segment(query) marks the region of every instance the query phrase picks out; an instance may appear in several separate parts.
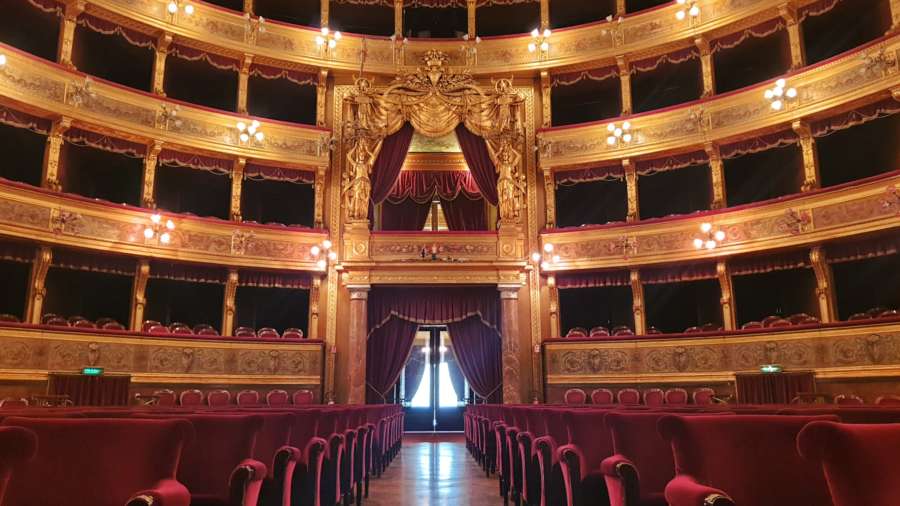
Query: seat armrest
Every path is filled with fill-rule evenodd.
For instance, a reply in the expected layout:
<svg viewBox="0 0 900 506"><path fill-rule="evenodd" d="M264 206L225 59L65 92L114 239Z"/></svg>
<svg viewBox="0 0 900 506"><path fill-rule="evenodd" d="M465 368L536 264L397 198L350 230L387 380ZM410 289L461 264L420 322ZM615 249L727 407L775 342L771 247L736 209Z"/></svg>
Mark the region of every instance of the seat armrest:
<svg viewBox="0 0 900 506"><path fill-rule="evenodd" d="M665 489L665 497L670 506L735 506L733 500L724 492L720 490L700 484L693 477L686 475L679 475L669 482Z"/></svg>
<svg viewBox="0 0 900 506"><path fill-rule="evenodd" d="M267 471L266 467L263 463L253 459L245 459L233 471L229 481L230 499L231 506L255 506L257 505L263 480L267 475Z"/></svg>
<svg viewBox="0 0 900 506"><path fill-rule="evenodd" d="M190 493L186 487L175 479L167 479L157 482L152 488L141 491L131 497L126 504L126 506L189 506L191 502L191 497Z"/></svg>
<svg viewBox="0 0 900 506"><path fill-rule="evenodd" d="M634 463L622 455L617 454L603 460L601 464L601 472L604 477L610 497L610 506L631 506L640 504L640 488L638 471Z"/></svg>
<svg viewBox="0 0 900 506"><path fill-rule="evenodd" d="M271 479L267 478L265 486L265 494L271 494L272 497L280 497L283 504L290 504L290 496L292 489L292 484L294 473L298 463L302 461L303 453L298 449L291 446L283 446L277 450L272 462L271 475Z"/></svg>
<svg viewBox="0 0 900 506"><path fill-rule="evenodd" d="M557 445L554 438L550 436L543 436L535 439L532 445L532 458L536 459L538 463L538 472L540 473L542 502L541 504L547 504L550 491L554 469L558 464L557 453Z"/></svg>
<svg viewBox="0 0 900 506"><path fill-rule="evenodd" d="M560 464L567 499L566 504L570 506L576 503L576 499L575 495L581 483L585 459L579 448L575 445L567 444L557 448L557 458Z"/></svg>

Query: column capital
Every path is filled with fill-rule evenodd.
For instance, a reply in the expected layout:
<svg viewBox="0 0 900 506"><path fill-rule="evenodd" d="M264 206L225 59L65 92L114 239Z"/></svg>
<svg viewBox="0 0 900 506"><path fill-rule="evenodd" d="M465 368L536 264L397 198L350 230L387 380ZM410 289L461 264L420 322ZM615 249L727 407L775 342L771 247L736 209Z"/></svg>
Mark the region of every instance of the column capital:
<svg viewBox="0 0 900 506"><path fill-rule="evenodd" d="M500 293L501 299L518 299L519 291L523 286L519 284L501 284L497 286Z"/></svg>
<svg viewBox="0 0 900 506"><path fill-rule="evenodd" d="M371 285L347 285L347 288L350 293L351 300L367 300Z"/></svg>

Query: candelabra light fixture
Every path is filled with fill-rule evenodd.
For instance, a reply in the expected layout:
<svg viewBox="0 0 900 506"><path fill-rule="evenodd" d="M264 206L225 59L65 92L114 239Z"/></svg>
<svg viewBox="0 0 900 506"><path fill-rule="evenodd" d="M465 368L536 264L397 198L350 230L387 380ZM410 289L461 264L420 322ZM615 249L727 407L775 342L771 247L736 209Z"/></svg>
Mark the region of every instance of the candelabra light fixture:
<svg viewBox="0 0 900 506"><path fill-rule="evenodd" d="M342 37L341 31L331 31L328 26L323 26L320 31L320 35L316 36L315 40L318 47L327 54L331 50L335 48Z"/></svg>
<svg viewBox="0 0 900 506"><path fill-rule="evenodd" d="M170 219L163 220L163 217L158 212L150 216L150 223L144 228L143 235L146 240L150 240L157 239L162 244L169 244L171 241L171 233L175 228L175 223Z"/></svg>
<svg viewBox="0 0 900 506"><path fill-rule="evenodd" d="M5 66L7 62L7 57L5 54L1 53L0 54L0 67Z"/></svg>
<svg viewBox="0 0 900 506"><path fill-rule="evenodd" d="M781 78L776 81L774 86L765 90L764 95L765 97L770 103L771 108L776 111L783 109L787 101L795 99L798 93L795 87L788 87L786 79Z"/></svg>
<svg viewBox="0 0 900 506"><path fill-rule="evenodd" d="M700 15L700 8L697 4L697 0L676 0L676 2L681 8L675 13L676 19L683 20L688 17L695 18Z"/></svg>
<svg viewBox="0 0 900 506"><path fill-rule="evenodd" d="M238 138L241 144L247 144L254 140L256 144L264 141L265 137L263 133L260 129L260 124L258 120L253 120L248 124L243 121L239 121L236 125L238 132Z"/></svg>
<svg viewBox="0 0 900 506"><path fill-rule="evenodd" d="M167 12L171 15L174 16L181 12L189 16L193 14L195 9L193 5L188 2L181 0L169 0L166 7Z"/></svg>
<svg viewBox="0 0 900 506"><path fill-rule="evenodd" d="M464 43L460 48L460 52L466 57L467 64L472 65L476 64L477 60L477 47L481 42L481 36L470 37L468 33L467 33L462 36Z"/></svg>
<svg viewBox="0 0 900 506"><path fill-rule="evenodd" d="M545 28L542 30L536 28L531 31L532 40L528 45L528 51L533 54L539 50L542 57L548 54L550 47L549 37L553 34L549 28Z"/></svg>
<svg viewBox="0 0 900 506"><path fill-rule="evenodd" d="M607 125L607 130L609 134L607 138L607 144L612 147L629 144L633 139L630 122L624 121L620 126L615 123L611 123Z"/></svg>
<svg viewBox="0 0 900 506"><path fill-rule="evenodd" d="M695 248L711 250L716 248L725 240L726 236L725 232L723 230L714 228L712 224L707 222L705 222L700 225L701 235L695 238L693 242Z"/></svg>
<svg viewBox="0 0 900 506"><path fill-rule="evenodd" d="M316 267L323 271L327 270L328 264L337 260L338 257L336 252L332 249L333 245L332 241L325 239L320 245L314 245L310 250L310 254L316 259Z"/></svg>
<svg viewBox="0 0 900 506"><path fill-rule="evenodd" d="M542 271L547 271L551 269L553 265L559 263L561 259L559 255L554 253L554 245L551 243L545 243L541 251L536 251L531 254L531 261Z"/></svg>

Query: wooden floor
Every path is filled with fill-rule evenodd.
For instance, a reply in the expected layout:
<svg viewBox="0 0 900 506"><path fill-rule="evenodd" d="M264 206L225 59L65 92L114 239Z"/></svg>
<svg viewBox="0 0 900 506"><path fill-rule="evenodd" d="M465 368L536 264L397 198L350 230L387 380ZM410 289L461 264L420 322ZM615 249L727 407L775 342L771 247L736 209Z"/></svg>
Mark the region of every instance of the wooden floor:
<svg viewBox="0 0 900 506"><path fill-rule="evenodd" d="M415 505L420 506L497 506L502 504L496 477L487 478L481 468L466 450L463 435L445 434L427 435L407 434L400 454L392 463L383 476L371 481L369 498L362 504L369 506Z"/></svg>

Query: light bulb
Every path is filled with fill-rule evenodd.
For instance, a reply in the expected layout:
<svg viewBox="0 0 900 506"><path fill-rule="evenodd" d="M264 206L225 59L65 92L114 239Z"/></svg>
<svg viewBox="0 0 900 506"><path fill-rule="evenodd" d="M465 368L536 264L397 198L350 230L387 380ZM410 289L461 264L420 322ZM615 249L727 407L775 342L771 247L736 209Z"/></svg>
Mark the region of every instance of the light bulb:
<svg viewBox="0 0 900 506"><path fill-rule="evenodd" d="M328 46L329 48L333 48L336 47L336 40L332 39L331 38L328 42Z"/></svg>
<svg viewBox="0 0 900 506"><path fill-rule="evenodd" d="M534 38L535 38L539 37L540 33L539 29L538 28L534 28L531 32L531 36Z"/></svg>
<svg viewBox="0 0 900 506"><path fill-rule="evenodd" d="M538 252L533 252L531 256L532 261L536 263L541 261L542 255Z"/></svg>
<svg viewBox="0 0 900 506"><path fill-rule="evenodd" d="M334 34L335 41L336 40L341 40L342 36L342 35L340 31L336 31Z"/></svg>
<svg viewBox="0 0 900 506"><path fill-rule="evenodd" d="M544 251L548 253L552 252L554 249L554 245L551 243L545 243L543 247Z"/></svg>
<svg viewBox="0 0 900 506"><path fill-rule="evenodd" d="M174 14L177 13L178 7L178 5L173 1L174 2L169 2L167 9L170 14Z"/></svg>
<svg viewBox="0 0 900 506"><path fill-rule="evenodd" d="M677 20L684 20L686 15L684 10L681 10L677 11L675 15L676 15Z"/></svg>
<svg viewBox="0 0 900 506"><path fill-rule="evenodd" d="M543 41L540 46L542 51L548 51L550 46L549 47L549 43L547 41Z"/></svg>
<svg viewBox="0 0 900 506"><path fill-rule="evenodd" d="M328 253L328 256L329 260L333 261L337 259L337 253L333 251L332 251Z"/></svg>
<svg viewBox="0 0 900 506"><path fill-rule="evenodd" d="M794 88L788 88L786 92L786 96L789 98L795 98L797 95L797 90Z"/></svg>
<svg viewBox="0 0 900 506"><path fill-rule="evenodd" d="M317 257L320 253L320 249L319 246L313 245L310 250L310 254L315 257L316 255Z"/></svg>
<svg viewBox="0 0 900 506"><path fill-rule="evenodd" d="M236 126L239 131L242 132L247 129L247 125L243 122L238 122Z"/></svg>
<svg viewBox="0 0 900 506"><path fill-rule="evenodd" d="M706 249L710 250L715 248L716 246L716 242L712 240L708 240L705 244Z"/></svg>
<svg viewBox="0 0 900 506"><path fill-rule="evenodd" d="M614 123L612 123L607 126L607 131L611 133L612 132L616 129L616 127Z"/></svg>
<svg viewBox="0 0 900 506"><path fill-rule="evenodd" d="M258 142L262 142L264 139L264 134L260 131L261 132L256 132L255 137L255 138Z"/></svg>
<svg viewBox="0 0 900 506"><path fill-rule="evenodd" d="M331 241L326 239L322 243L323 248L327 250L331 248L333 244L332 243Z"/></svg>
<svg viewBox="0 0 900 506"><path fill-rule="evenodd" d="M439 351L442 353L446 353L448 350L448 348L447 347L442 345L442 346L439 347Z"/></svg>
<svg viewBox="0 0 900 506"><path fill-rule="evenodd" d="M541 270L548 270L550 266L547 261L543 262L540 265Z"/></svg>
<svg viewBox="0 0 900 506"><path fill-rule="evenodd" d="M614 132L614 136L617 137L621 137L623 133L623 130L620 128L616 128Z"/></svg>
<svg viewBox="0 0 900 506"><path fill-rule="evenodd" d="M327 36L328 35L330 31L328 27L327 26L323 26L320 31L323 36Z"/></svg>
<svg viewBox="0 0 900 506"><path fill-rule="evenodd" d="M686 0L677 0L677 3L680 5L684 5L686 2Z"/></svg>
<svg viewBox="0 0 900 506"><path fill-rule="evenodd" d="M0 66L2 66L6 64L7 62L7 58L5 54L0 54Z"/></svg>
<svg viewBox="0 0 900 506"><path fill-rule="evenodd" d="M257 120L253 120L251 123L251 126L254 128L259 128L260 124L261 123Z"/></svg>
<svg viewBox="0 0 900 506"><path fill-rule="evenodd" d="M243 142L247 142L249 139L249 135L246 133L241 133L239 137L242 143Z"/></svg>
<svg viewBox="0 0 900 506"><path fill-rule="evenodd" d="M426 346L422 348L421 351L423 354L427 354L431 352L431 351L430 347Z"/></svg>
<svg viewBox="0 0 900 506"><path fill-rule="evenodd" d="M776 110L780 110L783 106L783 102L780 100L774 100L771 105L772 109Z"/></svg>
<svg viewBox="0 0 900 506"><path fill-rule="evenodd" d="M163 232L160 237L160 241L164 244L168 244L170 241L171 237L169 233L167 232Z"/></svg>
<svg viewBox="0 0 900 506"><path fill-rule="evenodd" d="M773 93L772 89L766 89L764 95L767 100L771 100L774 96L774 91Z"/></svg>
<svg viewBox="0 0 900 506"><path fill-rule="evenodd" d="M693 17L697 17L700 13L700 9L697 5L693 5L689 10L689 14Z"/></svg>
<svg viewBox="0 0 900 506"><path fill-rule="evenodd" d="M534 43L529 43L528 46L528 51L532 53L536 51L537 47Z"/></svg>
<svg viewBox="0 0 900 506"><path fill-rule="evenodd" d="M632 139L632 134L628 133L627 133L623 135L622 140L626 143L630 143Z"/></svg>
<svg viewBox="0 0 900 506"><path fill-rule="evenodd" d="M326 268L327 264L326 260L324 259L319 259L316 264L319 269L323 270Z"/></svg>
<svg viewBox="0 0 900 506"><path fill-rule="evenodd" d="M315 41L317 46L321 46L323 45L325 41L323 37L319 36L316 36Z"/></svg>
<svg viewBox="0 0 900 506"><path fill-rule="evenodd" d="M776 87L784 88L786 85L786 80L783 78L779 78L775 83Z"/></svg>
<svg viewBox="0 0 900 506"><path fill-rule="evenodd" d="M700 227L702 232L704 233L708 233L711 229L712 227L711 223L705 222L706 223L702 223Z"/></svg>
<svg viewBox="0 0 900 506"><path fill-rule="evenodd" d="M693 242L695 248L700 249L703 247L704 243L702 239L698 238L695 238Z"/></svg>
<svg viewBox="0 0 900 506"><path fill-rule="evenodd" d="M157 224L160 223L161 219L161 215L159 214L154 214L152 215L151 216L151 220L152 222Z"/></svg>
<svg viewBox="0 0 900 506"><path fill-rule="evenodd" d="M774 87L773 94L776 97L781 97L784 93L784 88L779 86L775 88Z"/></svg>
<svg viewBox="0 0 900 506"><path fill-rule="evenodd" d="M143 233L145 238L148 239L152 239L154 235L154 231L150 228L145 228Z"/></svg>
<svg viewBox="0 0 900 506"><path fill-rule="evenodd" d="M548 38L550 37L552 33L550 29L549 28L545 28L543 32L543 34L544 38Z"/></svg>
<svg viewBox="0 0 900 506"><path fill-rule="evenodd" d="M615 145L617 140L615 136L608 136L607 139L607 144L611 146Z"/></svg>
<svg viewBox="0 0 900 506"><path fill-rule="evenodd" d="M721 230L718 230L714 235L714 236L716 240L721 242L722 241L725 239L725 232Z"/></svg>
<svg viewBox="0 0 900 506"><path fill-rule="evenodd" d="M175 226L174 222L171 220L167 220L166 224L166 228L169 230L174 230Z"/></svg>
<svg viewBox="0 0 900 506"><path fill-rule="evenodd" d="M250 135L251 133L251 135L255 133L257 129L257 127L253 125L251 125L247 130Z"/></svg>
<svg viewBox="0 0 900 506"><path fill-rule="evenodd" d="M559 263L561 259L559 255L553 255L552 260L553 263Z"/></svg>
<svg viewBox="0 0 900 506"><path fill-rule="evenodd" d="M630 122L626 121L625 121L622 126L622 129L627 131L628 130L631 128Z"/></svg>
<svg viewBox="0 0 900 506"><path fill-rule="evenodd" d="M194 13L194 9L193 5L189 4L187 4L186 6L185 4L184 10L186 14L191 15Z"/></svg>

